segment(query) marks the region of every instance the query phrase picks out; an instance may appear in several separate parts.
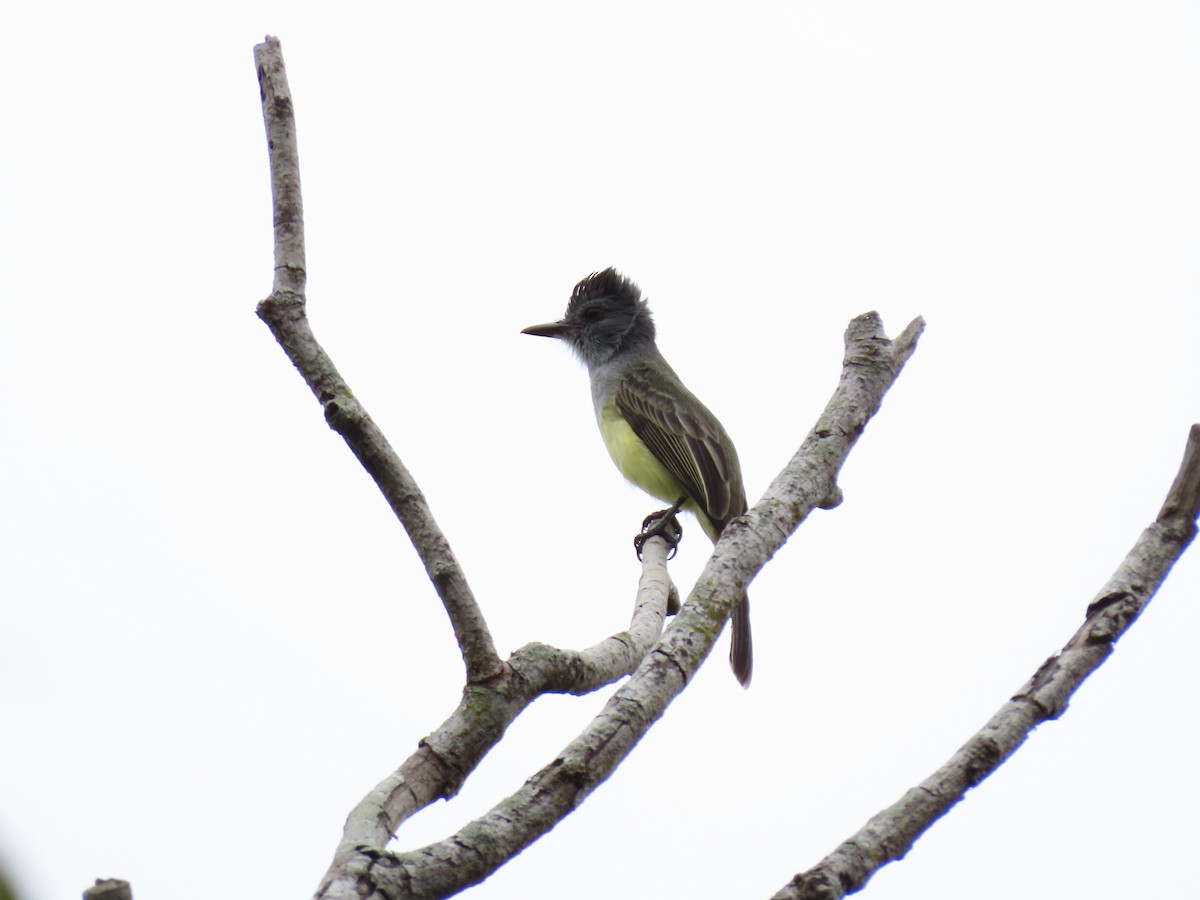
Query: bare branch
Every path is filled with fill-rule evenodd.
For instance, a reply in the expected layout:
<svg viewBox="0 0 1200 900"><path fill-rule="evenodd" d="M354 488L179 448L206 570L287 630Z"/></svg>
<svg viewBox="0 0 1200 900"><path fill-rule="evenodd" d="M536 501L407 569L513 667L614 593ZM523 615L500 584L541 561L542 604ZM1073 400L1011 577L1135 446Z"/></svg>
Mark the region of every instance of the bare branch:
<svg viewBox="0 0 1200 900"><path fill-rule="evenodd" d="M1194 522L1200 510L1200 424L1193 424L1190 430L1183 461L1156 521L1162 522L1169 519L1179 518Z"/></svg>
<svg viewBox="0 0 1200 900"><path fill-rule="evenodd" d="M925 323L920 317L913 320L895 340L887 339L878 313L870 312L854 318L847 327L842 371L839 383L821 416L789 463L774 480L762 498L746 515L734 520L723 532L716 550L686 605L658 649L677 656L677 663L689 673L698 665L697 653L707 654L733 599L743 595L749 582L815 508L829 509L843 500L836 479L849 453L915 349ZM695 646L686 636L693 628L713 634Z"/></svg>
<svg viewBox="0 0 1200 900"><path fill-rule="evenodd" d="M1007 704L936 772L876 816L813 868L800 874L774 896L774 900L833 900L860 890L880 867L903 857L921 834L965 796L966 792L994 772L1039 724L1061 716L1074 692L1111 654L1116 642L1139 616L1197 532L1196 520L1200 502L1200 425L1193 424L1179 471L1156 521L1145 530L1118 569L1087 608L1086 621L1059 652L1047 660Z"/></svg>
<svg viewBox="0 0 1200 900"><path fill-rule="evenodd" d="M273 293L258 305L258 312L324 408L327 423L340 434L374 480L408 534L448 614L464 660L468 682L477 683L497 675L502 667L484 618L459 565L416 482L316 340L306 316L303 218L294 112L279 40L271 37L254 48L270 156L275 226L275 273Z"/></svg>
<svg viewBox="0 0 1200 900"><path fill-rule="evenodd" d="M286 77L280 44L277 38L268 36L265 42L254 48L270 157L275 237L275 271L273 293L303 296L306 282L303 212L293 103Z"/></svg>
<svg viewBox="0 0 1200 900"><path fill-rule="evenodd" d="M369 880L377 867L390 865L391 855L381 852L402 822L435 800L454 796L467 776L503 736L508 726L537 696L549 692L581 694L600 688L632 672L645 657L660 634L672 586L666 572L667 544L660 538L652 538L643 546L643 570L630 629L583 651L558 650L543 644L530 644L513 654L500 676L482 685L468 685L459 706L445 723L422 742L418 750L359 803L348 817L337 853L316 895L320 898L359 898L360 877Z"/></svg>
<svg viewBox="0 0 1200 900"><path fill-rule="evenodd" d="M683 609L627 683L618 690L584 732L514 794L452 836L433 845L402 854L384 851L382 842L344 843L319 897L346 900L374 892L388 898L443 898L481 881L571 813L617 767L683 688L712 649L736 596L811 510L836 494L836 476L847 455L915 347L923 323L916 319L894 343L885 337L878 316L872 313L853 319L846 335L847 348L841 380L820 421L766 497L746 516L728 526Z"/></svg>
<svg viewBox="0 0 1200 900"><path fill-rule="evenodd" d="M835 480L842 461L862 433L867 422L878 410L884 394L914 351L925 324L920 317L914 319L896 339L889 341L884 334L878 313L868 312L853 319L846 330L842 375L833 398L793 458L771 484L763 498L748 515L746 525L766 536L771 534L772 554L814 508L831 509L842 501L841 493ZM757 570L768 557L756 557L742 560Z"/></svg>

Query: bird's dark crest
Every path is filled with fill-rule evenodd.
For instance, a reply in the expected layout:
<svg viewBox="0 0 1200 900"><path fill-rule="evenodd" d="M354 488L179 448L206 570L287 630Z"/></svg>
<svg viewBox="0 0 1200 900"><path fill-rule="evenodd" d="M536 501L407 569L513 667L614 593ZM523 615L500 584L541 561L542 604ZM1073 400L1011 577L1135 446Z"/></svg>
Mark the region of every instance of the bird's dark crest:
<svg viewBox="0 0 1200 900"><path fill-rule="evenodd" d="M612 297L622 304L632 306L642 302L641 291L633 281L620 273L612 266L599 272L594 272L579 282L573 290L568 309L574 308L587 299L601 297Z"/></svg>

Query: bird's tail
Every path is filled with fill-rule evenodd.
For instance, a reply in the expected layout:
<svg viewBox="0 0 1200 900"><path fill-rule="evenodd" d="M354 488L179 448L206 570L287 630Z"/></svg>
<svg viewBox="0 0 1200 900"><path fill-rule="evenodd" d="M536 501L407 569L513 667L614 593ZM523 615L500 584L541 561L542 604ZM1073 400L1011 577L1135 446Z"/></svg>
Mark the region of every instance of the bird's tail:
<svg viewBox="0 0 1200 900"><path fill-rule="evenodd" d="M753 656L748 595L744 594L734 606L732 614L732 637L730 655L730 663L736 678L744 688L748 687L752 678Z"/></svg>

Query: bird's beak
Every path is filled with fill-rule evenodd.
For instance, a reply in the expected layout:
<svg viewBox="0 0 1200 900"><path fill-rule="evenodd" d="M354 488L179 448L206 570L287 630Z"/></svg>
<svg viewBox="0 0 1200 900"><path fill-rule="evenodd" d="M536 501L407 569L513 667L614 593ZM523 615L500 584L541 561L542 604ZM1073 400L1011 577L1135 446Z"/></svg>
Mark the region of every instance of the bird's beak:
<svg viewBox="0 0 1200 900"><path fill-rule="evenodd" d="M563 321L557 322L535 325L524 328L521 333L525 334L555 338L567 338L574 329L571 325Z"/></svg>

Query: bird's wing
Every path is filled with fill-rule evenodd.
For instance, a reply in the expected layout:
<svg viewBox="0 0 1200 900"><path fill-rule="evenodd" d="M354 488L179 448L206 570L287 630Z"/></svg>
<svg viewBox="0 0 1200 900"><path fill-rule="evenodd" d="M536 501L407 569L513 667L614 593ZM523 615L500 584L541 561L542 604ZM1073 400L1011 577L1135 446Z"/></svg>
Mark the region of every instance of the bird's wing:
<svg viewBox="0 0 1200 900"><path fill-rule="evenodd" d="M716 418L675 378L651 366L635 365L622 375L616 391L616 407L635 433L684 488L688 495L720 531L728 521L747 510L740 469L732 442Z"/></svg>

